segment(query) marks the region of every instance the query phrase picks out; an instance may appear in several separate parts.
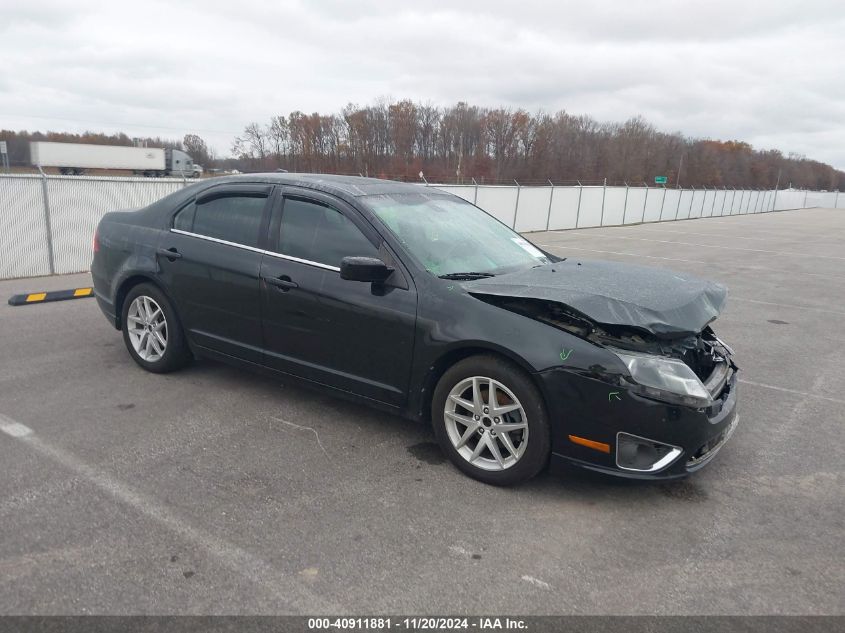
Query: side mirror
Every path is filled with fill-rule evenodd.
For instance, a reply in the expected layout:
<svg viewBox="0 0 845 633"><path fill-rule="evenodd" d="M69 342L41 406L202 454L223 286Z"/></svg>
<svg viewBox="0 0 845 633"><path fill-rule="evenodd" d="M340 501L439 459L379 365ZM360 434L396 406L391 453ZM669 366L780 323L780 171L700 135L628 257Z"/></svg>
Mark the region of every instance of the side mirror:
<svg viewBox="0 0 845 633"><path fill-rule="evenodd" d="M394 270L388 266L381 260L376 258L366 257L344 257L341 262L340 271L340 277L345 280L380 283L386 280Z"/></svg>

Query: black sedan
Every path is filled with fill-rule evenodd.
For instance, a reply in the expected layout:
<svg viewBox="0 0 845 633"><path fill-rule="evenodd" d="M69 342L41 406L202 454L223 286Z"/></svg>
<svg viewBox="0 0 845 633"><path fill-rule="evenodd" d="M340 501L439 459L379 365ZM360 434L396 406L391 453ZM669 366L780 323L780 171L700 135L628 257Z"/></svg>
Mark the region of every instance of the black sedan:
<svg viewBox="0 0 845 633"><path fill-rule="evenodd" d="M540 249L472 204L433 188L365 178L298 174L266 174L203 180L140 210L108 213L97 227L92 273L98 305L123 337L132 359L149 372L170 372L201 356L281 374L419 421L430 421L442 449L459 469L484 482L505 485L527 480L554 460L617 475L654 479L684 476L708 463L729 437L737 422L736 368L729 348L709 328L727 297L723 286L683 274L623 264L556 257Z"/></svg>

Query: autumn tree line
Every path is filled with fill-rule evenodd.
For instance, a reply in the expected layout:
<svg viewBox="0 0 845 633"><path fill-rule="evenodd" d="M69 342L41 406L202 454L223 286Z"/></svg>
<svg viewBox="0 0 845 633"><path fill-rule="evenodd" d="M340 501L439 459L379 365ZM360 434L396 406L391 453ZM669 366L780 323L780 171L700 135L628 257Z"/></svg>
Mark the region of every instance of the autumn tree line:
<svg viewBox="0 0 845 633"><path fill-rule="evenodd" d="M251 123L234 142L232 150L244 169L347 173L418 181L420 171L429 182L531 183L599 183L654 183L654 176L667 176L670 185L699 186L775 188L780 174L780 185L830 190L845 187L845 173L825 164L795 155L784 156L779 150L756 150L745 142L692 139L679 134L662 132L639 116L622 123L600 122L586 115L530 113L522 109L477 107L461 102L447 108L404 100L395 102L381 100L370 106L347 105L340 113L328 114L295 112L274 117L267 124Z"/></svg>
<svg viewBox="0 0 845 633"><path fill-rule="evenodd" d="M207 169L237 169L243 172L285 170L293 172L342 173L418 181L420 172L428 182L521 183L594 184L606 181L610 184L653 184L655 176L667 176L669 186L773 188L777 186L845 191L845 173L823 163L776 150L756 150L746 142L697 139L661 131L639 116L622 123L600 122L586 115L575 115L565 112L532 114L523 109L478 107L461 102L447 108L420 102L379 100L367 107L350 104L335 114L294 112L276 116L266 123L250 123L232 144L232 158L217 158L200 135L188 134L181 141L161 138L133 139L126 135L39 133L0 131L0 138L8 141L12 164L28 164L28 140L42 140L176 148L184 150Z"/></svg>

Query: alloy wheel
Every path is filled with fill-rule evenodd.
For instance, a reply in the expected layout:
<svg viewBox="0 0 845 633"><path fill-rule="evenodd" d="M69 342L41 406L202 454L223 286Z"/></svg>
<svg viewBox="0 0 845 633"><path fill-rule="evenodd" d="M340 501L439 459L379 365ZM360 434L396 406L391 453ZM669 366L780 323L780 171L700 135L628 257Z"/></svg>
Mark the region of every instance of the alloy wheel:
<svg viewBox="0 0 845 633"><path fill-rule="evenodd" d="M134 350L141 359L148 362L156 362L162 358L167 348L167 322L161 306L149 296L142 295L135 298L130 305L127 315L127 332Z"/></svg>
<svg viewBox="0 0 845 633"><path fill-rule="evenodd" d="M499 471L515 466L524 453L527 446L529 429L524 408L514 394L504 384L489 377L474 376L460 381L450 392L446 402L444 413L446 432L455 450L469 463L484 470Z"/></svg>

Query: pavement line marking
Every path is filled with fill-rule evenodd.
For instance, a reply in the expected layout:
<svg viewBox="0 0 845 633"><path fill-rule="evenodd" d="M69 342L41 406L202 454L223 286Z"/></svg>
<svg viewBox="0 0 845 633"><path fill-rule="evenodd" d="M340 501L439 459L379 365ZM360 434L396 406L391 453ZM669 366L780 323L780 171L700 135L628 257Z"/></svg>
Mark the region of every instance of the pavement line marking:
<svg viewBox="0 0 845 633"><path fill-rule="evenodd" d="M552 586L548 583L532 576L528 575L522 575L521 579L537 587L546 590L550 590Z"/></svg>
<svg viewBox="0 0 845 633"><path fill-rule="evenodd" d="M325 596L315 594L288 575L277 570L261 558L226 540L189 524L175 515L165 506L135 490L101 470L84 462L71 453L40 439L27 427L0 413L0 430L4 431L11 426L25 428L30 433L16 438L23 444L87 481L106 494L156 522L185 540L201 548L228 568L261 588L281 606L303 613L312 613L317 605L328 612L341 613L349 610Z"/></svg>
<svg viewBox="0 0 845 633"><path fill-rule="evenodd" d="M576 232L593 233L600 235L610 234L616 228L620 232L626 232L630 228L632 233L638 230L646 233L655 232L665 232L682 234L701 235L716 237L732 237L746 239L767 240L767 237L754 237L734 235L729 233L720 234L716 233L702 233L689 231L674 231L665 227L675 223L671 221L650 221L639 224L604 226L552 229L545 231L533 231L534 234L546 233L563 235ZM760 229L754 226L747 226L756 235L784 239L794 236L794 227L785 225L782 231L773 231ZM713 224L724 224L734 230L739 227L729 222L719 223L714 221ZM825 236L830 237L832 231L836 231L839 227L829 229ZM801 237L815 237L815 234Z"/></svg>
<svg viewBox="0 0 845 633"><path fill-rule="evenodd" d="M0 431L14 438L21 438L32 434L32 429L7 417L0 413Z"/></svg>
<svg viewBox="0 0 845 633"><path fill-rule="evenodd" d="M792 304L786 304L745 298L741 297L731 296L729 300L736 301L741 301L758 304L793 309L813 311L839 315L845 315L845 311L840 311L829 309L810 306L803 306Z"/></svg>
<svg viewBox="0 0 845 633"><path fill-rule="evenodd" d="M770 230L758 228L758 227L751 224L740 226L738 227L735 223L725 222L722 223L713 221L714 224L721 224L735 229L739 228L743 229L746 228L753 231L756 234L782 238L786 237L790 237L790 235L784 235L784 232L788 233L802 227L801 225L777 225L783 230ZM829 228L827 232L840 230L838 226Z"/></svg>
<svg viewBox="0 0 845 633"><path fill-rule="evenodd" d="M820 207L810 207L801 209L785 209L774 211L770 211L763 213L737 213L711 216L715 223L731 224L742 219L750 219L753 217L752 223L757 221L755 216L766 216L771 214L771 218L776 218L782 223L778 226L789 226L784 223L788 220L796 219L800 225L802 217L815 216L823 215L818 213L809 213L813 211L836 211L832 208ZM702 219L712 219L708 216ZM721 220L733 220L726 222Z"/></svg>
<svg viewBox="0 0 845 633"><path fill-rule="evenodd" d="M679 261L692 263L709 264L709 262L701 261L658 256L644 255L632 253L619 252L604 250L590 249L571 246L567 244L545 244L538 242L533 242L537 245L547 248L562 248L590 252L628 256L639 257L654 259L674 261Z"/></svg>
<svg viewBox="0 0 845 633"><path fill-rule="evenodd" d="M721 262L694 260L648 255L636 253L611 251L606 250L590 249L575 246L571 246L569 242L564 242L556 244L546 244L538 242L533 242L534 244L548 249L552 248L556 248L617 255L674 261L705 264L709 266L719 266L733 270L741 269L748 270L761 270L774 273L797 274L834 279L840 279L845 280L845 276L826 274L828 273L814 273L802 271L788 271L761 266L748 266L732 264L726 264Z"/></svg>
<svg viewBox="0 0 845 633"><path fill-rule="evenodd" d="M708 233L689 231L679 231L648 226L646 225L640 225L648 228L648 231L643 231L650 233L666 233L684 235L696 235L717 238L730 238L750 240L761 241L768 241L772 238L764 237L744 236L727 234ZM785 235L780 237L785 239L791 237Z"/></svg>
<svg viewBox="0 0 845 633"><path fill-rule="evenodd" d="M845 257L832 256L809 253L805 253L787 252L748 248L719 245L713 245L683 242L626 236L614 235L590 236L577 232L572 232L571 234L595 239L599 237L614 239L621 239L690 246L709 248L713 248L751 252L756 252L786 256L811 257L835 260L841 260L845 261Z"/></svg>
<svg viewBox="0 0 845 633"><path fill-rule="evenodd" d="M819 399L839 404L845 404L845 400L820 395L803 391L780 387L763 383L760 383L743 379L738 379L739 383L778 391L808 397Z"/></svg>

